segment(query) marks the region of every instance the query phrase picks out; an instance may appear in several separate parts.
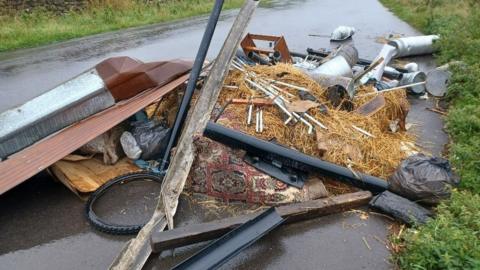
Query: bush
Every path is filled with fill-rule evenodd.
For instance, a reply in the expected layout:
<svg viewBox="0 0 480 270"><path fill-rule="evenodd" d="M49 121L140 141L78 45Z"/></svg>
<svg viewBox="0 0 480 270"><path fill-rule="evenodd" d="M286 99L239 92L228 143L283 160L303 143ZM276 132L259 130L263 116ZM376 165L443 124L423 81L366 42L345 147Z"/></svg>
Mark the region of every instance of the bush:
<svg viewBox="0 0 480 270"><path fill-rule="evenodd" d="M437 217L423 226L409 229L406 233L403 240L407 245L405 249L396 256L396 260L399 266L404 269L480 269L480 196L465 192L454 191L451 200L437 207Z"/></svg>
<svg viewBox="0 0 480 270"><path fill-rule="evenodd" d="M476 0L465 0L461 1L447 0L402 0L398 1L390 0L381 0L385 5L389 7L401 17L428 34L437 33L442 37L436 45L440 50L437 56L437 61L441 64L459 60L463 63L452 68L453 76L447 94L447 98L450 103L448 115L446 119L446 127L451 139L449 150L449 158L461 179L461 191L455 191L450 201L445 202L438 206L436 218L430 221L426 225L413 228L407 231L401 240L405 248L399 253L394 255L394 259L402 269L480 269L480 128L480 2Z"/></svg>

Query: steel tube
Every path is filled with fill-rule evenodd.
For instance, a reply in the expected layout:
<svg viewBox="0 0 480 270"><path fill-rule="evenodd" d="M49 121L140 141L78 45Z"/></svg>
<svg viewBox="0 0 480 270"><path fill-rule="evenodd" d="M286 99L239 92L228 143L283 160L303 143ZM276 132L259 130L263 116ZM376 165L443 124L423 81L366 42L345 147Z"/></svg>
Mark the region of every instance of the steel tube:
<svg viewBox="0 0 480 270"><path fill-rule="evenodd" d="M287 160L294 163L302 165L310 170L318 171L326 175L346 182L361 188L369 190L374 193L378 193L388 189L388 184L385 180L372 176L361 173L353 173L350 169L322 160L282 146L277 144L258 139L252 136L233 130L209 121L203 135L209 138L235 148L241 148L254 155L262 157L273 155L277 159ZM355 174L359 175L358 179Z"/></svg>
<svg viewBox="0 0 480 270"><path fill-rule="evenodd" d="M223 6L224 0L216 0L210 16L199 48L196 57L188 82L185 93L176 116L168 144L165 151L163 159L160 165L160 171L164 171L169 159L171 150L177 141L188 111L193 93L195 89L197 81L202 69L214 32Z"/></svg>
<svg viewBox="0 0 480 270"><path fill-rule="evenodd" d="M418 55L429 54L433 53L436 49L433 45L434 42L439 39L439 35L429 35L427 36L423 36L407 37L391 40L388 44L397 48L397 52L394 57L402 57Z"/></svg>
<svg viewBox="0 0 480 270"><path fill-rule="evenodd" d="M260 64L263 65L270 65L270 62L269 62L258 54L254 52L249 52L248 55L249 58L255 62Z"/></svg>

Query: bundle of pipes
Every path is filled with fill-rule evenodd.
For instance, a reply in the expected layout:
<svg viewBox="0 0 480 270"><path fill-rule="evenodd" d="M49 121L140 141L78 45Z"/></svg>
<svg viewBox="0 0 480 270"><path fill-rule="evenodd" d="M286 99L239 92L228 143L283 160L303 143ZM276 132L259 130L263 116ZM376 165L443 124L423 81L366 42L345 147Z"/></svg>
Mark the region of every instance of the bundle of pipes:
<svg viewBox="0 0 480 270"><path fill-rule="evenodd" d="M288 117L284 122L285 126L292 121L295 122L300 121L308 127L308 134L312 134L314 127L313 123L320 128L327 129L327 127L306 112L301 115L294 111L288 111L287 104L292 103L281 94L292 96L291 94L276 85L284 85L304 91L309 91L307 88L301 87L276 81L272 79L262 79L254 71L247 71L247 65L238 57L232 61L232 67L244 73L246 77L245 81L254 89L260 93L272 99L273 103ZM263 111L259 110L257 113L258 124L260 121L260 126L256 128L257 132L263 131ZM249 106L249 111L248 118L251 119L251 114L252 106Z"/></svg>

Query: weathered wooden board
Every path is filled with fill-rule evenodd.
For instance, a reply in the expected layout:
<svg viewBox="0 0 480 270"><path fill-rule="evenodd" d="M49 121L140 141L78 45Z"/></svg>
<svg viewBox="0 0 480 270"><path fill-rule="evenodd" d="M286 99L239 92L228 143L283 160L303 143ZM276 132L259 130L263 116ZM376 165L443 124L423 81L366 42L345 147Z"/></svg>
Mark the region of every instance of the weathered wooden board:
<svg viewBox="0 0 480 270"><path fill-rule="evenodd" d="M224 219L211 222L191 225L161 232L155 232L151 237L152 252L159 252L169 249L205 241L214 239L219 237L240 225L255 217L257 213L245 215ZM276 207L277 212L284 218L287 218L286 223L294 222L340 212L367 204L373 195L368 191L354 192L356 193L345 194L328 198L309 201Z"/></svg>

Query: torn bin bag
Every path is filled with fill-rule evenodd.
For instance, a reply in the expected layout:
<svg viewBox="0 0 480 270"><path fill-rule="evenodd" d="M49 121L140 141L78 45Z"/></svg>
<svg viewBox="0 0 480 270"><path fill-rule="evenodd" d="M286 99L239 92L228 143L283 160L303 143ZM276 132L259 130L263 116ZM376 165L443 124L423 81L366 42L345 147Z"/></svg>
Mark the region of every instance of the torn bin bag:
<svg viewBox="0 0 480 270"><path fill-rule="evenodd" d="M394 174L390 177L389 181L391 190L412 200L430 204L436 204L441 200L451 197L451 185L458 185L459 181L458 177L453 173L448 160L438 157L430 157L423 154L417 154L409 157L401 163Z"/></svg>
<svg viewBox="0 0 480 270"><path fill-rule="evenodd" d="M155 159L163 155L170 136L171 129L161 124L157 123L153 121L138 121L132 123L133 129L132 134L136 141L142 152L141 159L146 160L150 160Z"/></svg>

